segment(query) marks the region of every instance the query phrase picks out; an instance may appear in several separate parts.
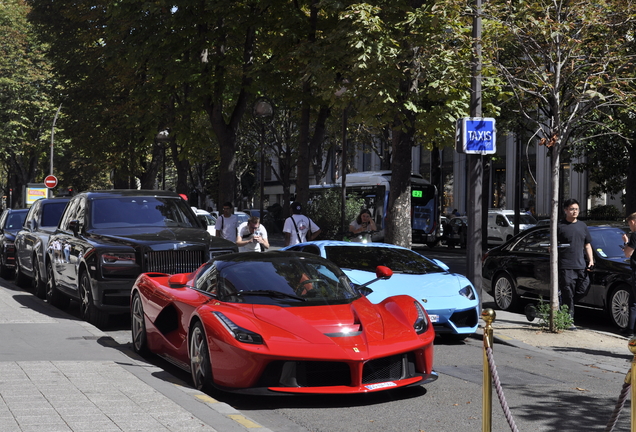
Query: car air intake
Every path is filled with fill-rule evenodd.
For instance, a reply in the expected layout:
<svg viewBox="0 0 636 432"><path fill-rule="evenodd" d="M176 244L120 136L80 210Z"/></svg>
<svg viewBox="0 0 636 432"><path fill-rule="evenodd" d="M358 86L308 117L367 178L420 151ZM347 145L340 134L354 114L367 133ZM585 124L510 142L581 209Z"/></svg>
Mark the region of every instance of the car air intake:
<svg viewBox="0 0 636 432"><path fill-rule="evenodd" d="M199 268L203 263L207 261L207 251L197 250L167 250L165 251L155 251L147 252L145 259L145 267L144 272L156 272L169 274L188 273L192 272Z"/></svg>

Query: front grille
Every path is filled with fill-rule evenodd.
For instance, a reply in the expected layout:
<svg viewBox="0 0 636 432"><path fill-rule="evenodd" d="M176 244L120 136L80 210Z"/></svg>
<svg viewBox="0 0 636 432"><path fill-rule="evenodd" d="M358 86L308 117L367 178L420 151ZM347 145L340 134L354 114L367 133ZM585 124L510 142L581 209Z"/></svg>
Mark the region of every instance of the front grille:
<svg viewBox="0 0 636 432"><path fill-rule="evenodd" d="M409 361L412 363L412 359L407 359L407 354L401 354L369 361L364 365L363 372L362 383L366 384L396 380L405 378L405 365L408 369L410 375L413 371L413 368L408 366Z"/></svg>
<svg viewBox="0 0 636 432"><path fill-rule="evenodd" d="M207 262L207 251L197 250L167 250L165 251L155 251L147 252L145 259L145 267L144 272L156 272L169 274L186 273L192 272L199 268L204 262Z"/></svg>
<svg viewBox="0 0 636 432"><path fill-rule="evenodd" d="M456 312L452 315L450 319L455 325L455 326L459 328L464 327L474 327L478 322L478 318L477 314L476 309L471 309L466 311Z"/></svg>
<svg viewBox="0 0 636 432"><path fill-rule="evenodd" d="M267 366L260 379L258 386L267 387L275 387L279 386L290 387L313 387L336 386L351 386L351 373L348 364L343 362L295 361L273 361Z"/></svg>

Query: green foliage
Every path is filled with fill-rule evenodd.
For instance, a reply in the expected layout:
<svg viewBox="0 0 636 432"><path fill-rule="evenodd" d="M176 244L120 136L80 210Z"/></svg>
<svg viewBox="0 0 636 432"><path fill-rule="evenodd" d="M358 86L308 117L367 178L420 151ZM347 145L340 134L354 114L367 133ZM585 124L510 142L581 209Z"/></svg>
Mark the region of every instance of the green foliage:
<svg viewBox="0 0 636 432"><path fill-rule="evenodd" d="M555 329L559 332L568 329L573 325L573 321L572 317L569 313L567 305L563 305L559 310L555 311L554 320ZM549 302L545 303L542 297L537 307L539 321L542 331L547 331L550 327L550 315L551 307Z"/></svg>
<svg viewBox="0 0 636 432"><path fill-rule="evenodd" d="M338 233L342 232L341 223L341 188L329 189L317 196L308 204L306 214L322 229L321 237L328 239L338 238ZM345 205L345 221L348 229L349 223L357 217L360 211L364 206L364 199L356 196L348 195Z"/></svg>
<svg viewBox="0 0 636 432"><path fill-rule="evenodd" d="M612 205L599 205L601 206L596 206L589 210L588 215L589 218L597 220L615 220L623 217L624 216L619 209Z"/></svg>

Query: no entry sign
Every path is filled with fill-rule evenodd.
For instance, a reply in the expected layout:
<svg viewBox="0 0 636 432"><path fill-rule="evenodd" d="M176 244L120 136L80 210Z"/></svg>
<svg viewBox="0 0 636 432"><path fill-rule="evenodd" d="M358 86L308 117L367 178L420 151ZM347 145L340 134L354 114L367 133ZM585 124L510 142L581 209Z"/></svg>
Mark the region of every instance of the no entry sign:
<svg viewBox="0 0 636 432"><path fill-rule="evenodd" d="M53 175L50 175L45 178L44 183L47 188L52 188L56 187L58 183L58 179Z"/></svg>

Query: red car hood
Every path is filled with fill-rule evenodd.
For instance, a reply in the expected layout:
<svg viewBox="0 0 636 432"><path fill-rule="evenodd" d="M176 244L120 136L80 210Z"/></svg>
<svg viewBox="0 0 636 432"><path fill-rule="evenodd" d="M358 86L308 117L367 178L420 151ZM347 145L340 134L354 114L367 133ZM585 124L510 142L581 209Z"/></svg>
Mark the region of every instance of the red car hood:
<svg viewBox="0 0 636 432"><path fill-rule="evenodd" d="M253 312L256 318L263 322L292 333L312 344L332 344L339 339L347 345L354 343L353 338L360 342L355 336L364 338L366 342L379 341L394 338L396 326L390 326L394 331L388 332L384 322L387 314L382 314L371 305L362 301L356 301L351 304L328 306L282 308L274 306L253 305ZM405 329L402 325L399 332L403 334Z"/></svg>

